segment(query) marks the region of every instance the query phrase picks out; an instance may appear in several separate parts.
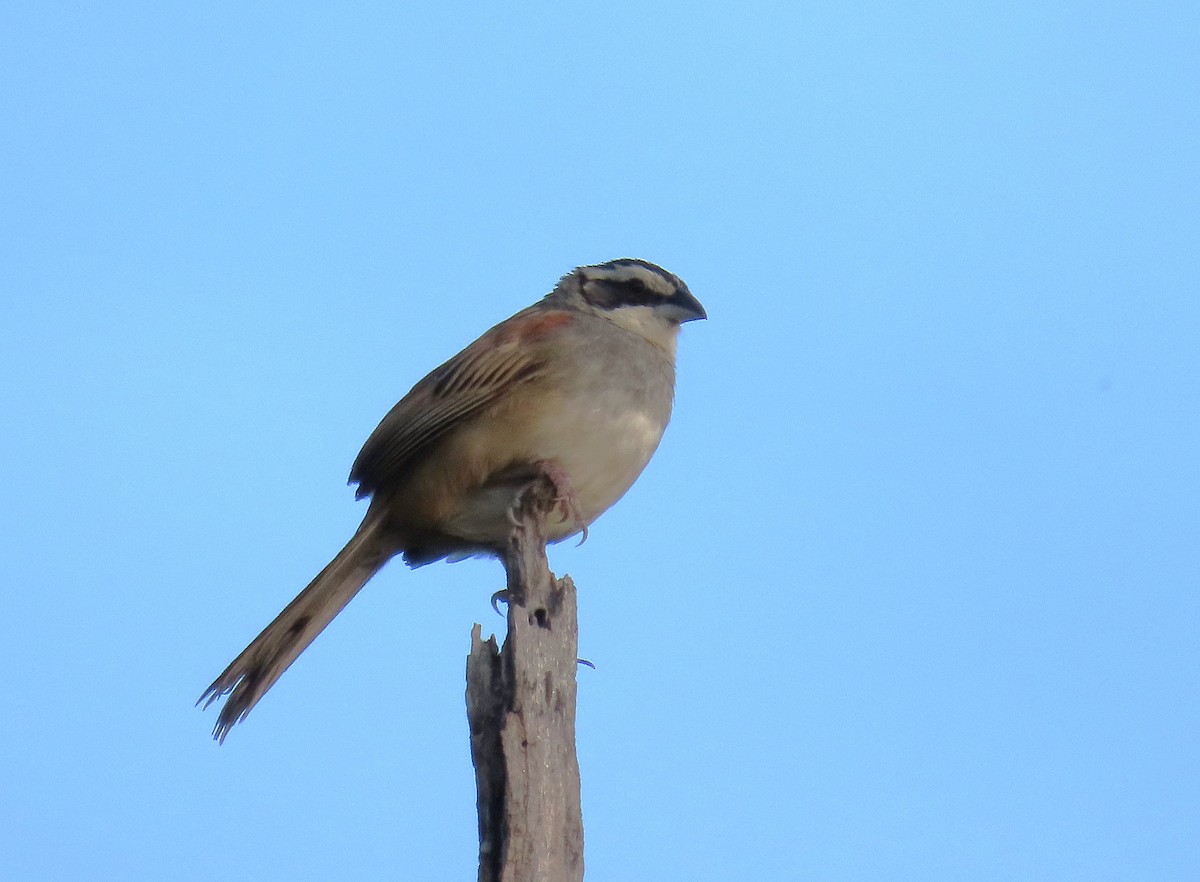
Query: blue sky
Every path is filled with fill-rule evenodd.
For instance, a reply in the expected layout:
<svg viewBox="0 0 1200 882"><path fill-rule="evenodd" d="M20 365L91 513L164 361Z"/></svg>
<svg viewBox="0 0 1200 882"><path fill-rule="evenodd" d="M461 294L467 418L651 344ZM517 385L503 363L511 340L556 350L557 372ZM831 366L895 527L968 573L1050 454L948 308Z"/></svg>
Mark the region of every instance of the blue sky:
<svg viewBox="0 0 1200 882"><path fill-rule="evenodd" d="M1200 456L1200 113L1200 12L1194 3L553 4L248 8L243 4L13 4L0 13L0 408L2 666L8 724L0 735L0 877L16 879L473 879L477 843L462 682L472 623L503 627L487 605L502 576L495 562L384 569L220 749L208 739L214 717L191 707L203 688L346 540L365 509L343 482L362 440L411 384L486 328L542 295L572 266L628 255L655 260L686 279L712 318L684 329L675 420L648 472L580 547L555 547L551 563L579 583L581 627L579 734L589 879L1193 879L1200 875Z"/></svg>

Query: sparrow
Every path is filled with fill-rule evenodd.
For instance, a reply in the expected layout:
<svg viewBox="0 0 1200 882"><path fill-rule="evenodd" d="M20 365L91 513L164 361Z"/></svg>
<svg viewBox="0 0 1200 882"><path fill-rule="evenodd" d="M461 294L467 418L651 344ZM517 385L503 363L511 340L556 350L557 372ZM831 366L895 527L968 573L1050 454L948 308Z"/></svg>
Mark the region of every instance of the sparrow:
<svg viewBox="0 0 1200 882"><path fill-rule="evenodd" d="M627 492L657 449L673 409L676 341L682 324L708 316L681 278L646 260L626 258L572 270L542 300L501 322L417 383L383 418L354 461L349 478L358 498L371 499L363 520L350 541L292 602L234 659L198 700L205 708L227 695L212 734L219 743L244 718L291 664L388 560L399 554L411 568L438 561L501 555L513 528L513 510L522 492L537 480L550 479L558 502L543 526L549 543L580 534Z"/></svg>

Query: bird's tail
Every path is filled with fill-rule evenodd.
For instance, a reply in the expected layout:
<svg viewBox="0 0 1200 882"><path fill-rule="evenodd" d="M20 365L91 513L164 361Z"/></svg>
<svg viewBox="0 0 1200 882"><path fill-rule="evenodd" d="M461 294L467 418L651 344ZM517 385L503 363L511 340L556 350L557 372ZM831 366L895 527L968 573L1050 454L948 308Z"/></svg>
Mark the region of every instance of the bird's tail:
<svg viewBox="0 0 1200 882"><path fill-rule="evenodd" d="M382 519L369 516L342 550L282 612L238 655L197 701L206 708L227 694L212 735L222 743L234 724L241 721L300 654L335 617L392 555L395 549L383 539Z"/></svg>

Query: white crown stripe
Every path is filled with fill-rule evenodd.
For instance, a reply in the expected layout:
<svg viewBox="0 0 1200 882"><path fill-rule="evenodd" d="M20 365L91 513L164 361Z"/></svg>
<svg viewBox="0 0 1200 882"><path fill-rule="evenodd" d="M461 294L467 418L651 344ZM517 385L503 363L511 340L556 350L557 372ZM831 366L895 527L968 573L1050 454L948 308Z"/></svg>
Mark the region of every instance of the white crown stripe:
<svg viewBox="0 0 1200 882"><path fill-rule="evenodd" d="M674 296L680 286L680 282L665 271L651 264L632 260L620 260L598 265L582 267L581 271L588 279L618 283L622 283L639 280L646 286L647 290L665 299Z"/></svg>

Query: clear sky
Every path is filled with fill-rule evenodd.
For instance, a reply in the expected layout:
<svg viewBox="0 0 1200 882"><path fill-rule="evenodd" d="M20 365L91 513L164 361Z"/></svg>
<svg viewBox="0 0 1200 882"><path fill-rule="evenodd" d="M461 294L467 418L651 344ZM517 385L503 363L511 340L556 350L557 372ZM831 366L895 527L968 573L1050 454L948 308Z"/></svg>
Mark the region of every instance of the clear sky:
<svg viewBox="0 0 1200 882"><path fill-rule="evenodd" d="M462 688L472 623L502 629L487 603L503 577L494 561L384 570L219 749L195 697L347 539L365 510L344 481L362 440L414 381L494 323L541 296L572 266L629 255L654 260L686 279L711 316L683 331L676 415L655 461L581 548L555 547L551 563L579 583L581 626L579 736L589 880L1200 879L1200 10L1196 3L983 3L478 3L309 5L8 3L0 14L0 576L4 725L0 738L0 877L7 879L474 879L477 823Z"/></svg>

